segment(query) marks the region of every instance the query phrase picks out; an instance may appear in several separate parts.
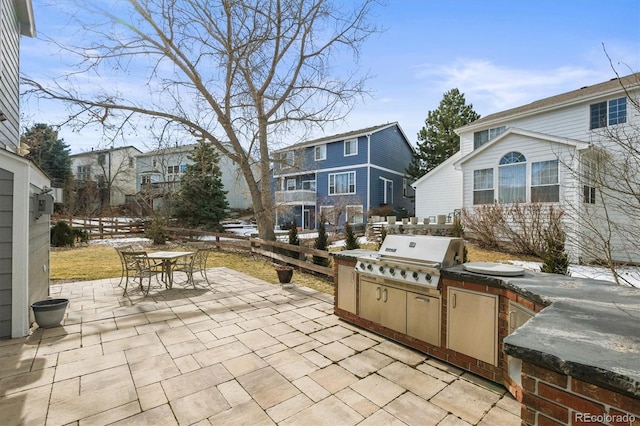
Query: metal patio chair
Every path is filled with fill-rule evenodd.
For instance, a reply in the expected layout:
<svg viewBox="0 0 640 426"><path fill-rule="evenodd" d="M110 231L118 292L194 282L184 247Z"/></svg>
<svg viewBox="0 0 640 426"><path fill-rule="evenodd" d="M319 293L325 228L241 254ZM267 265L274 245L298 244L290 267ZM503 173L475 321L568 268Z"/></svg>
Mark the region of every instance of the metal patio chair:
<svg viewBox="0 0 640 426"><path fill-rule="evenodd" d="M134 283L137 279L139 288L145 295L148 295L151 287L151 278L164 274L164 270L161 264L157 264L149 259L146 252L142 251L121 251L126 267L125 269L126 277L123 296L127 294L128 285L130 280ZM144 282L146 279L148 283L145 291L144 286Z"/></svg>
<svg viewBox="0 0 640 426"><path fill-rule="evenodd" d="M121 287L123 282L125 279L127 275L127 265L124 258L122 254L123 251L132 251L133 247L130 245L125 245L127 246L115 247L115 249L121 262L121 277L119 282L118 287Z"/></svg>
<svg viewBox="0 0 640 426"><path fill-rule="evenodd" d="M192 284L194 288L196 288L194 278L194 274L199 272L203 279L210 285L206 271L208 257L210 250L203 245L195 247L202 247L200 248L196 248L194 254L190 256L184 261L176 263L173 267L173 271L185 272L187 275L187 284Z"/></svg>

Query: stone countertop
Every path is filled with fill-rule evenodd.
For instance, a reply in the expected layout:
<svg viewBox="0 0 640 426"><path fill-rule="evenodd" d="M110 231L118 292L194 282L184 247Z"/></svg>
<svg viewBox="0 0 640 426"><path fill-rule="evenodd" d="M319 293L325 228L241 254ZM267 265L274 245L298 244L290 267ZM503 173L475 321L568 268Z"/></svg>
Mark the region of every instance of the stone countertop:
<svg viewBox="0 0 640 426"><path fill-rule="evenodd" d="M620 286L610 282L535 272L525 272L524 276L512 277L488 276L467 271L461 266L441 270L443 278L466 281L510 290L534 302L548 306L504 340L504 351L509 355L582 380L638 398L640 394L640 289Z"/></svg>
<svg viewBox="0 0 640 426"><path fill-rule="evenodd" d="M365 249L355 249L353 250L345 250L338 252L331 252L330 254L336 258L345 260L350 261L356 261L358 257L368 256L373 255L379 253L376 251Z"/></svg>

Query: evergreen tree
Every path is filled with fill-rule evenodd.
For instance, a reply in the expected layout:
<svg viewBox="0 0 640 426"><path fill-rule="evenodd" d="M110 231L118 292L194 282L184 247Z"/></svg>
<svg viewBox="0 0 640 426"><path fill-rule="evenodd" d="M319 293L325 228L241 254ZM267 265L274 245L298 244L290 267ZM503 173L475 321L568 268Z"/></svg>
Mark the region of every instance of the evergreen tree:
<svg viewBox="0 0 640 426"><path fill-rule="evenodd" d="M173 216L185 222L191 226L198 226L203 225L211 229L221 229L220 222L225 217L228 204L222 182L220 169L218 165L219 155L211 144L201 141L195 148L189 158L193 163L187 166L185 172L180 181L180 189L174 197L172 202L173 208Z"/></svg>
<svg viewBox="0 0 640 426"><path fill-rule="evenodd" d="M406 171L409 176L417 179L429 172L454 154L459 150L460 138L453 130L479 119L480 115L475 112L472 104L467 105L464 95L455 88L445 93L437 109L429 112L424 126L418 134L417 149L411 162Z"/></svg>
<svg viewBox="0 0 640 426"><path fill-rule="evenodd" d="M353 231L353 229L351 225L347 222L345 225L345 232L346 236L345 245L345 249L348 250L359 249L360 247L358 240Z"/></svg>
<svg viewBox="0 0 640 426"><path fill-rule="evenodd" d="M46 124L39 123L26 130L21 137L21 143L26 143L29 147L29 153L25 157L37 164L50 177L52 187L61 188L65 187L65 183L69 182L72 176L70 153L69 146L65 144L63 139L58 139L58 132L50 126Z"/></svg>
<svg viewBox="0 0 640 426"><path fill-rule="evenodd" d="M296 219L294 218L291 224L291 226L288 232L289 244L299 246L300 244L299 238L298 236ZM298 258L299 257L299 253L295 251L289 251L289 256L294 258Z"/></svg>
<svg viewBox="0 0 640 426"><path fill-rule="evenodd" d="M325 215L321 215L320 222L318 230L318 236L315 241L314 248L318 250L328 250L328 236L326 230L325 224L326 220L324 216ZM329 266L329 260L330 259L318 256L313 256L313 263L323 266Z"/></svg>
<svg viewBox="0 0 640 426"><path fill-rule="evenodd" d="M544 231L544 238L546 247L544 252L541 256L543 263L541 267L542 272L552 273L556 274L569 275L569 265L568 256L565 250L565 242L566 236L564 232L557 223Z"/></svg>

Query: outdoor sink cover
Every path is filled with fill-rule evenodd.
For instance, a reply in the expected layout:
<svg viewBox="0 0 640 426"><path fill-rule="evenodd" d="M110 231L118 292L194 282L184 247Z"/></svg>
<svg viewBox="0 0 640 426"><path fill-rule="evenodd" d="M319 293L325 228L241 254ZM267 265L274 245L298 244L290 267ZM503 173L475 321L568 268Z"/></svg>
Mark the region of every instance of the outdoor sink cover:
<svg viewBox="0 0 640 426"><path fill-rule="evenodd" d="M523 267L507 264L488 262L469 262L463 264L463 268L467 271L482 274L500 276L519 276L524 275L524 271Z"/></svg>

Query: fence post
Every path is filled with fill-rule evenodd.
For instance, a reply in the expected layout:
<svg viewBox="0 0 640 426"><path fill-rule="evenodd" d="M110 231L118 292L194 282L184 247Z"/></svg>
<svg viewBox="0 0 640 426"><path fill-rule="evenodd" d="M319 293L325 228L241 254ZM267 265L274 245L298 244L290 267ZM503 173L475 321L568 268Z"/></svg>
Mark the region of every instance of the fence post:
<svg viewBox="0 0 640 426"><path fill-rule="evenodd" d="M100 239L103 239L104 237L103 231L104 232L103 228L102 217L100 217L99 220L99 231Z"/></svg>

